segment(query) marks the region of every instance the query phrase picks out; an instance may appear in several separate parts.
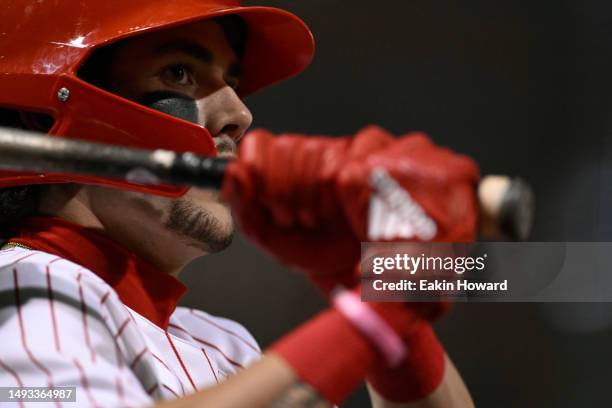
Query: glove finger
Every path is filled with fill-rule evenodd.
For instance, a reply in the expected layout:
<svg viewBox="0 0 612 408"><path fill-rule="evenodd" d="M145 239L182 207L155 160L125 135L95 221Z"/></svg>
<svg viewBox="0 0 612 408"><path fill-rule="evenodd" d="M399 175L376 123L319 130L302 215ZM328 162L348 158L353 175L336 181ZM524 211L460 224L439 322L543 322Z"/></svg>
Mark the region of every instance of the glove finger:
<svg viewBox="0 0 612 408"><path fill-rule="evenodd" d="M397 143L393 143L394 150L398 152L410 152L415 149L432 148L434 144L429 136L422 132L411 132L404 135L397 139Z"/></svg>
<svg viewBox="0 0 612 408"><path fill-rule="evenodd" d="M245 167L241 165L237 160L229 163L225 173L221 192L224 200L229 203L233 211L240 213L244 207L248 207L252 203L254 195L254 190L253 181L250 176Z"/></svg>
<svg viewBox="0 0 612 408"><path fill-rule="evenodd" d="M339 171L346 161L346 150L350 143L349 139L344 138L340 138L333 141L325 153L321 155L319 164L317 166L319 170L317 183L319 188L315 197L316 213L320 215L322 222L325 222L340 216L339 211L340 207L339 200L336 190L337 176Z"/></svg>
<svg viewBox="0 0 612 408"><path fill-rule="evenodd" d="M260 197L262 193L263 179L265 168L265 160L267 148L273 138L273 134L263 129L258 129L250 132L244 137L240 145L237 160L248 174L255 194Z"/></svg>
<svg viewBox="0 0 612 408"><path fill-rule="evenodd" d="M374 152L381 150L393 143L395 137L390 133L381 127L372 125L360 130L350 145L349 154L348 152L350 158L356 160L366 157Z"/></svg>
<svg viewBox="0 0 612 408"><path fill-rule="evenodd" d="M237 160L243 170L242 175L249 179L248 185L252 189L251 193L255 196L249 201L252 207L255 200L268 209L269 220L282 225L292 225L292 216L281 203L284 195L281 190L287 186L287 181L281 178L285 171L280 172L276 169L284 167L284 163L280 162L286 155L276 153L279 149L277 145L279 140L271 133L261 128L250 132L242 141Z"/></svg>
<svg viewBox="0 0 612 408"><path fill-rule="evenodd" d="M316 228L320 223L321 218L318 214L316 203L318 194L316 185L317 183L319 168L319 161L321 157L319 144L317 139L313 138L305 142L303 152L297 160L297 164L302 170L301 176L302 178L302 188L295 192L299 205L298 216L302 225L308 228Z"/></svg>
<svg viewBox="0 0 612 408"><path fill-rule="evenodd" d="M368 228L370 199L373 191L369 179L371 170L359 162L354 162L349 164L339 173L337 184L337 194L340 199L345 216L350 225L352 230L361 241L365 241L369 239L368 234Z"/></svg>
<svg viewBox="0 0 612 408"><path fill-rule="evenodd" d="M289 227L295 224L296 220L296 214L294 192L299 184L299 179L297 174L293 171L295 167L292 161L296 156L300 154L300 147L301 143L300 138L290 135L283 135L273 139L266 150L264 180L265 184L264 189L263 200L271 212L274 220L280 227Z"/></svg>

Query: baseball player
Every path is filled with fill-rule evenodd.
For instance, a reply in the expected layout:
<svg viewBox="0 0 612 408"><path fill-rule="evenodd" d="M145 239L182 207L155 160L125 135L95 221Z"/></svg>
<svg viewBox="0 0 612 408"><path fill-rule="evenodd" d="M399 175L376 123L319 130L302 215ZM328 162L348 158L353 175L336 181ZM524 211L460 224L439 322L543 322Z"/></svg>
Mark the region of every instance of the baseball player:
<svg viewBox="0 0 612 408"><path fill-rule="evenodd" d="M359 243L372 238L374 230L381 239L418 239L418 227L423 219L436 225L432 241L468 241L474 239L476 219L475 185L479 171L470 159L434 145L426 136L418 134L396 138L377 127L366 128L354 137L338 139L256 131L241 140L253 119L242 97L303 71L313 56L313 39L305 23L286 11L262 7L241 7L237 0L111 0L13 1L0 9L0 100L2 124L60 136L136 147L182 151L233 158L226 174L222 193L66 174L0 172L0 222L4 243L0 255L0 385L4 387L76 387L75 402L27 399L11 393L10 406L101 407L145 406L190 407L310 407L341 403L360 382L367 381L374 407L460 407L472 405L468 391L431 329L430 321L444 311L445 304L362 303L359 298L358 277ZM330 300L330 308L275 343L263 355L250 333L236 322L176 305L187 289L176 276L192 259L222 250L230 243L233 230L232 212L250 238L282 262L302 269ZM382 216L369 217L370 203L378 199L371 183L373 179L391 181L396 191L409 191L419 211L415 224L396 228Z"/></svg>

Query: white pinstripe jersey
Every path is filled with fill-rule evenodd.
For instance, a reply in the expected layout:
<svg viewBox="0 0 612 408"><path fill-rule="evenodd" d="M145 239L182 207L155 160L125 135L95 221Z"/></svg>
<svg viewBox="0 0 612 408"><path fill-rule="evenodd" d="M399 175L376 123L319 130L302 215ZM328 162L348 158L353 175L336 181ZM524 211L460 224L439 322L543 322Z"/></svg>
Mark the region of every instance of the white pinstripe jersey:
<svg viewBox="0 0 612 408"><path fill-rule="evenodd" d="M201 311L179 307L171 314L167 331L161 328L124 304L114 289L92 271L58 256L23 248L15 247L0 251L0 386L77 386L77 403L0 403L0 406L65 407L97 407L151 406L155 400L176 398L217 383L259 357L260 350L253 338L245 328L233 321L213 316Z"/></svg>

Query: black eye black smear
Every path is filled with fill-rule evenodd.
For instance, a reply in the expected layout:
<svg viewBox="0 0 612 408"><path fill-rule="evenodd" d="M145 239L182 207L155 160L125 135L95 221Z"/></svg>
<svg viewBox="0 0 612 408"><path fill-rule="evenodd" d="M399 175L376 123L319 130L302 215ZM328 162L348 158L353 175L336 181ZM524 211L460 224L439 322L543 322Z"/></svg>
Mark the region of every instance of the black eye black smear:
<svg viewBox="0 0 612 408"><path fill-rule="evenodd" d="M155 91L157 92L146 93L141 99L139 103L150 108L193 123L199 124L198 111L195 100L180 93L168 91Z"/></svg>

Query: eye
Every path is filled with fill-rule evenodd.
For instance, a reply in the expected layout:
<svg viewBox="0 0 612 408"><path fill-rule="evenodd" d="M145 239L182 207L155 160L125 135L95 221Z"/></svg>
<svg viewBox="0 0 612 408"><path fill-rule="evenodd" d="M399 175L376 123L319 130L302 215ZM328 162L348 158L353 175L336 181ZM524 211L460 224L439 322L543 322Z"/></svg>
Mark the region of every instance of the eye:
<svg viewBox="0 0 612 408"><path fill-rule="evenodd" d="M192 72L190 68L184 65L180 64L176 64L166 68L161 75L162 80L168 83L176 85L184 86L188 86L194 84L193 76Z"/></svg>

